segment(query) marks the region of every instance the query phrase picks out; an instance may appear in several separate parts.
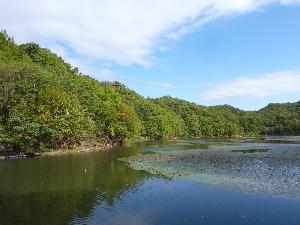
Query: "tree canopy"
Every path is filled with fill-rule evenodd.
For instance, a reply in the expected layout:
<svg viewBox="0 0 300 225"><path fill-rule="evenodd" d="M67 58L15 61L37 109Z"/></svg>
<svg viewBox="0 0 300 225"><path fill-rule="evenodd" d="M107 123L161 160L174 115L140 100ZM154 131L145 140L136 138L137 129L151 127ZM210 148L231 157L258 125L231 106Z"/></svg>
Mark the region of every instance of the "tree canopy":
<svg viewBox="0 0 300 225"><path fill-rule="evenodd" d="M195 137L209 137L269 134L300 134L300 102L280 104L271 104L258 111L243 111L227 105L207 107L168 96L155 99L146 98L129 89L119 82L100 82L86 75L81 74L77 69L49 50L34 43L18 45L4 32L0 32L0 140L9 150L30 152L76 146L83 140L91 139L108 140L114 143L121 143L126 140L137 140L141 138L161 139L166 138Z"/></svg>

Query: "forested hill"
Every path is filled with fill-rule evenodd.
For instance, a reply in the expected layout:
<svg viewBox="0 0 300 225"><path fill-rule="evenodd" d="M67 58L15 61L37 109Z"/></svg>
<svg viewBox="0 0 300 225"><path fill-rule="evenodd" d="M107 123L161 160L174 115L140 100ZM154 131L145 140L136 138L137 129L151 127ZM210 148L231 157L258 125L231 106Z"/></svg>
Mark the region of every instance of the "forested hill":
<svg viewBox="0 0 300 225"><path fill-rule="evenodd" d="M51 149L76 146L83 140L97 140L104 142L121 143L125 140L137 140L141 138L151 138L155 139L185 137L254 135L259 134L300 134L300 103L271 104L257 112L243 111L227 105L210 107L203 106L167 96L156 99L148 99L127 88L118 82L100 82L88 76L81 74L76 67L73 67L51 51L33 43L18 45L4 32L0 32L0 141L8 150L33 152Z"/></svg>

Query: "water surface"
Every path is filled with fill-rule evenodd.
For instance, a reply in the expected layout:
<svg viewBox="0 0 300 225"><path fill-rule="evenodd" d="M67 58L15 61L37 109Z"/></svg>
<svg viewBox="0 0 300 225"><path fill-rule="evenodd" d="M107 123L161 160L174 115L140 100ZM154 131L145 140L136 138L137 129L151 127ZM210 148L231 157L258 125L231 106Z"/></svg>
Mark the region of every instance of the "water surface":
<svg viewBox="0 0 300 225"><path fill-rule="evenodd" d="M282 140L272 138L272 140L260 139L242 139L220 140L212 139L151 142L123 147L112 151L84 153L34 159L10 160L0 161L0 224L129 224L179 224L210 224L219 225L223 224L292 225L300 225L300 199L297 192L300 166L299 164L300 146L296 139ZM291 171L283 170L287 177L286 181L282 178L280 182L289 182L297 189L282 190L275 192L266 190L268 182L267 169L261 179L257 181L263 188L253 191L250 187L238 188L230 183L225 186L221 183L215 183L203 182L198 176L205 174L211 175L219 170L221 177L232 176L239 176L235 172L235 168L243 168L244 165L229 167L226 163L229 156L224 153L239 155L231 162L238 163L240 157L248 159L255 158L275 167L283 169L291 168L294 178L290 179ZM166 154L171 156L170 161L164 168L171 168L183 173L179 176L166 173L162 170L157 169L156 173L147 168L141 169L147 162L145 157L152 157L156 154ZM209 155L210 163L198 159L198 153L216 149L225 157ZM132 164L118 160L129 157L136 160L137 166L133 169ZM254 172L244 171L247 176L252 179L257 168L255 163L252 168ZM271 149L267 151L245 151L248 149ZM279 183L277 187L287 187ZM200 173L196 168L201 167ZM178 162L182 167L178 168ZM205 164L205 167L198 166Z"/></svg>

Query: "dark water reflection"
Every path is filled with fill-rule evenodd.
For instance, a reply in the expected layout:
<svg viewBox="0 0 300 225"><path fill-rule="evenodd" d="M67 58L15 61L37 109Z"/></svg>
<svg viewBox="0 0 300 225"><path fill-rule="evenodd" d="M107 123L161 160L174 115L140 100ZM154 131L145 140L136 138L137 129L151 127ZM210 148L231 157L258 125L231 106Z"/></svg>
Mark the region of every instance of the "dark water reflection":
<svg viewBox="0 0 300 225"><path fill-rule="evenodd" d="M300 225L300 200L260 195L248 195L237 192L224 191L218 188L206 187L189 181L178 179L167 179L163 177L155 176L145 172L131 169L125 164L115 159L122 157L141 153L143 149L150 147L172 145L172 142L149 142L142 146L134 145L114 151L85 153L37 159L0 161L0 225L7 224L112 224L128 224L132 225L155 224L170 224L174 225L193 224L236 225L240 224L275 225Z"/></svg>
<svg viewBox="0 0 300 225"><path fill-rule="evenodd" d="M0 161L0 224L66 224L71 222L75 217L86 218L96 209L99 204L113 205L115 200L120 199L124 191L133 190L140 181L148 176L145 172L129 169L124 163L118 162L115 159L120 156L132 155L136 153L136 148L128 148L124 151L104 152L97 152L50 157L38 159Z"/></svg>

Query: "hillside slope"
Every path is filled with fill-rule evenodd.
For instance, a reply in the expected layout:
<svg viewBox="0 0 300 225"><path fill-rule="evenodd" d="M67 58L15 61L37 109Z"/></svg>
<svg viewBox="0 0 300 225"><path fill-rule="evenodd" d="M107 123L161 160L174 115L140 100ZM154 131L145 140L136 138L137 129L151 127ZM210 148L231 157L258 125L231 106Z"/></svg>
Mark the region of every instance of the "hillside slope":
<svg viewBox="0 0 300 225"><path fill-rule="evenodd" d="M7 149L13 151L36 152L53 149L77 146L84 140L97 140L101 142L121 143L125 140L136 140L142 138L160 139L165 138L214 136L228 136L264 134L300 134L300 103L272 104L256 112L244 111L226 105L209 107L199 105L167 96L156 99L148 99L127 88L119 82L100 82L86 75L81 74L77 68L67 63L54 53L33 43L18 45L4 32L0 32L0 139Z"/></svg>

